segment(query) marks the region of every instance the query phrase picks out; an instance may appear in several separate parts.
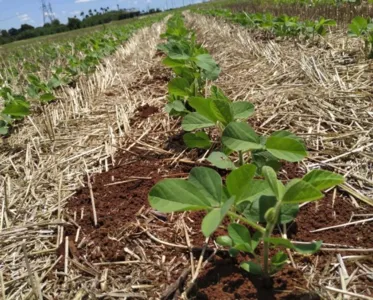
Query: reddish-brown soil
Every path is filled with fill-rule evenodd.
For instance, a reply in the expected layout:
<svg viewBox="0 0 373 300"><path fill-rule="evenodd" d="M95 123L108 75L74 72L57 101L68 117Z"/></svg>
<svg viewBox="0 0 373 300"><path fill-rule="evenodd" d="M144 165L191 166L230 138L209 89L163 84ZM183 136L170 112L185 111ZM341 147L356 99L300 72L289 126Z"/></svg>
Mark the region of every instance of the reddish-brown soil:
<svg viewBox="0 0 373 300"><path fill-rule="evenodd" d="M152 212L149 207L147 199L151 187L161 179L169 177L186 177L193 166L180 163L172 164L173 159L172 155L161 155L134 148L128 152L119 153L116 158L118 164L108 172L92 175L91 180L97 213L98 225L94 227L90 192L88 188L83 188L69 201L67 208L70 218L75 220L76 225L81 226L79 242L75 245L76 226L66 227L65 234L71 236L69 244L70 255L78 259L84 259L91 263L124 261L132 259L122 250L126 247L137 247L132 238L146 236L141 228L144 223L143 213L152 215L151 219L147 217L145 222L155 236L170 243L186 244L183 230L177 229L176 221L181 215L165 215ZM238 262L223 255L214 257L202 271L191 294L193 299L320 299L306 290L307 283L302 272L288 266L274 277L272 289L265 288L259 278L248 274L239 268ZM337 244L344 246L369 248L373 246L371 235L373 231L373 223L328 230L317 233L310 233L311 230L348 222L353 214L373 214L373 208L360 204L360 208L354 207L349 199L339 194L335 197L330 192L323 200L303 206L295 222L288 226L288 238L300 241L321 240L326 243ZM177 257L173 264L179 266L170 273L166 270L153 274L152 272L144 273L144 282L157 286L163 290L175 281L188 264L188 251L171 247L164 247L155 254L153 249L144 247L145 255L151 259L156 255ZM201 248L205 239L200 232L200 225L204 215L203 211L186 214L184 220L190 230L189 235L193 246ZM285 164L280 175L284 180L302 176L303 172L297 165ZM178 153L184 149L180 143L181 135L168 139L164 149ZM336 252L320 252L320 263L330 263ZM138 110L144 117L159 112L149 105ZM314 258L294 255L296 262L302 264L313 262ZM128 270L114 266L110 267L113 272L127 276ZM213 237L226 233L223 225ZM188 156L200 157L201 153L191 151ZM58 255L64 255L64 245L59 246ZM201 251L194 251L195 258L199 257ZM147 296L157 297L152 291ZM84 236L85 242L77 247ZM214 247L210 241L209 246Z"/></svg>

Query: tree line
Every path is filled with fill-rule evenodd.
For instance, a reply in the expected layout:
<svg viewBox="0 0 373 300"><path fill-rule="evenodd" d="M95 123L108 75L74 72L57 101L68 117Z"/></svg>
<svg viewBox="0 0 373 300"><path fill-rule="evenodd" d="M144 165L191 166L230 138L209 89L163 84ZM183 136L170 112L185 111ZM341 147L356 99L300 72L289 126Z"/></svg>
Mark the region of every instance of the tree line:
<svg viewBox="0 0 373 300"><path fill-rule="evenodd" d="M22 24L19 29L11 28L8 30L0 30L0 45L10 43L16 41L59 33L82 28L90 27L115 21L137 17L141 15L151 14L161 12L160 8L154 9L150 9L149 11L129 10L122 9L114 10L109 10L109 6L105 8L101 7L100 10L90 9L87 13L81 12L79 17L76 16L69 18L67 24L63 24L57 19L40 27L35 27L28 24Z"/></svg>

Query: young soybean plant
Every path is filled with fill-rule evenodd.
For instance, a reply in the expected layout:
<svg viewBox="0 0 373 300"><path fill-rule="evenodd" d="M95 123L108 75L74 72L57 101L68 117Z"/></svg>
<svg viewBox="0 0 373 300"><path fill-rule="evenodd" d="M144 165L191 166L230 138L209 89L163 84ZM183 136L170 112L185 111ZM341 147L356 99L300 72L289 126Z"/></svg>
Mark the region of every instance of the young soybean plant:
<svg viewBox="0 0 373 300"><path fill-rule="evenodd" d="M280 251L269 260L269 250L270 246L286 248L305 254L315 253L321 247L321 241L308 244L295 244L284 238L273 237L273 232L277 224L292 222L298 213L300 203L319 200L323 197L323 190L330 188L343 182L345 178L329 171L313 170L300 179L293 179L285 185L278 179L274 170L267 166L263 167L264 179L255 179L256 166L252 164L246 164L232 171L227 177L224 185L220 176L214 169L203 167L196 167L192 169L187 180L179 179L165 179L157 183L151 190L149 194L149 201L151 206L158 211L166 213L182 211L192 211L205 210L207 213L202 222L201 230L207 238L219 227L224 218L228 216L231 222L228 228L228 236L218 237L217 242L222 245L230 247L230 254L234 255L241 251L254 254L255 260L244 262L240 266L247 271L268 278L282 267L288 261L285 253ZM259 243L263 243L262 256L258 256L256 249ZM249 226L256 231L252 236L246 226ZM265 224L264 228L258 222Z"/></svg>

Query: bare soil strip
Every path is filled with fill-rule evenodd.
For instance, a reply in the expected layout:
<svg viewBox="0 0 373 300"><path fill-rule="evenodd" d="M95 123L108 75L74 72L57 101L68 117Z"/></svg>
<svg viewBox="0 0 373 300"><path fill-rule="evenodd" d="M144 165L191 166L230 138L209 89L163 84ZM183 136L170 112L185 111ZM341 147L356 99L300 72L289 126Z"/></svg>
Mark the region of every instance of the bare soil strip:
<svg viewBox="0 0 373 300"><path fill-rule="evenodd" d="M149 70L159 63L159 58L154 58L159 37L164 28L164 24L156 24L149 28L142 29L137 33L111 57L105 59L93 76L80 79L75 88L64 88L59 95L60 101L47 107L39 116L29 117L18 131L3 143L0 148L0 197L1 201L0 230L0 276L2 296L8 299L26 299L32 297L36 299L74 299L80 287L86 284L85 280L73 267L83 270L90 268L82 265L76 265L64 256L56 257L56 252L65 240L65 225L72 221L65 215L63 208L68 200L83 183L85 175L107 170L114 161L114 154L121 146L121 137L132 137L130 119L138 107L164 97L164 91L157 93L157 89L147 85L146 81L149 76ZM147 94L134 94L128 89L137 83L144 84ZM62 264L64 268L56 274L55 268ZM88 292L92 282L87 285Z"/></svg>

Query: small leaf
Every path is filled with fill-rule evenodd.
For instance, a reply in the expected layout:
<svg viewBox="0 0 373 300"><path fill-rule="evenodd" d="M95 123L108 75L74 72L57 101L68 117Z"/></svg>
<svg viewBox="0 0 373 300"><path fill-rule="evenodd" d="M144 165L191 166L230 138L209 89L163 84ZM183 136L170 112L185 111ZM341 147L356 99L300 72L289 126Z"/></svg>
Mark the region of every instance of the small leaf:
<svg viewBox="0 0 373 300"><path fill-rule="evenodd" d="M249 125L245 123L231 122L225 129L223 133L222 140L223 144L227 147L235 151L244 151L257 149L261 149L264 147L260 143L260 139L253 129Z"/></svg>
<svg viewBox="0 0 373 300"><path fill-rule="evenodd" d="M198 97L190 97L188 100L189 105L195 109L197 113L207 118L214 123L216 123L218 119L216 117L211 107L212 100L208 98Z"/></svg>
<svg viewBox="0 0 373 300"><path fill-rule="evenodd" d="M233 119L233 114L230 107L229 102L228 102L224 100L213 100L211 103L211 109L213 112L217 120L218 120L225 126L229 124Z"/></svg>
<svg viewBox="0 0 373 300"><path fill-rule="evenodd" d="M182 96L184 97L189 95L190 93L188 89L190 86L187 80L183 78L174 78L169 82L168 87L169 93L178 96Z"/></svg>
<svg viewBox="0 0 373 300"><path fill-rule="evenodd" d="M183 139L185 144L190 148L195 148L206 149L210 148L211 144L211 142L208 135L204 132L200 131L202 132L190 133L188 133L184 134Z"/></svg>
<svg viewBox="0 0 373 300"><path fill-rule="evenodd" d="M218 244L222 246L232 247L233 243L231 238L230 237L225 235L226 236L221 236L217 237L216 242Z"/></svg>
<svg viewBox="0 0 373 300"><path fill-rule="evenodd" d="M233 112L233 115L235 119L247 119L254 114L255 110L254 106L252 103L244 101L239 101L231 103L231 108Z"/></svg>
<svg viewBox="0 0 373 300"><path fill-rule="evenodd" d="M167 104L167 110L169 111L174 110L178 112L182 112L187 111L182 101L178 100L171 102Z"/></svg>
<svg viewBox="0 0 373 300"><path fill-rule="evenodd" d="M323 194L317 189L310 184L302 180L297 179L299 180L294 180L288 183L286 187L285 192L282 199L283 203L300 203L304 202L313 201L323 198Z"/></svg>
<svg viewBox="0 0 373 300"><path fill-rule="evenodd" d="M271 258L271 269L270 273L275 273L281 269L287 262L288 257L287 256L284 252L281 251L277 253Z"/></svg>
<svg viewBox="0 0 373 300"><path fill-rule="evenodd" d="M244 262L240 264L240 267L246 271L255 275L262 275L263 272L261 267L260 265L253 262Z"/></svg>
<svg viewBox="0 0 373 300"><path fill-rule="evenodd" d="M183 67L185 65L185 61L181 60L171 59L170 57L166 57L162 62L165 66L172 67Z"/></svg>
<svg viewBox="0 0 373 300"><path fill-rule="evenodd" d="M42 95L41 95L39 99L41 100L39 101L45 102L49 102L55 100L56 98L53 94L49 93L47 93Z"/></svg>
<svg viewBox="0 0 373 300"><path fill-rule="evenodd" d="M277 238L273 237L271 238L267 238L263 240L267 242L276 246L282 246L286 248L295 250L300 253L303 254L312 254L316 252L321 248L322 242L320 241L310 243L306 244L294 244L289 241L289 240L282 238Z"/></svg>
<svg viewBox="0 0 373 300"><path fill-rule="evenodd" d="M23 117L27 115L29 115L30 111L29 108L30 104L28 102L21 100L13 100L9 102L8 102L2 112L4 114L14 117Z"/></svg>
<svg viewBox="0 0 373 300"><path fill-rule="evenodd" d="M251 236L249 231L245 226L235 223L230 223L228 227L228 233L234 244L234 245L238 245L247 244L251 245Z"/></svg>
<svg viewBox="0 0 373 300"><path fill-rule="evenodd" d="M251 164L246 164L234 170L227 176L226 183L227 188L230 194L236 196L236 201L239 202L246 199L246 195L250 193L250 189L252 185L252 181L255 175L256 171L256 167Z"/></svg>
<svg viewBox="0 0 373 300"><path fill-rule="evenodd" d="M211 207L210 202L193 184L185 180L181 179L164 179L156 184L149 192L149 202L152 207L157 210L164 213L170 212L192 210L199 210L206 209Z"/></svg>
<svg viewBox="0 0 373 300"><path fill-rule="evenodd" d="M307 154L305 147L302 143L297 140L293 138L276 136L272 136L267 139L266 144L266 148L271 154L280 159L286 160L292 162L297 162L302 160Z"/></svg>
<svg viewBox="0 0 373 300"><path fill-rule="evenodd" d="M235 199L232 197L226 201L221 208L216 208L211 211L206 215L202 221L202 226L201 224L202 232L206 237L207 237L214 233L215 231L219 226L226 215L230 208L233 204Z"/></svg>
<svg viewBox="0 0 373 300"><path fill-rule="evenodd" d="M192 183L201 193L203 193L206 199L209 199L211 205L220 205L222 197L222 180L220 176L216 171L211 168L203 167L194 167L191 171L189 175L188 182Z"/></svg>
<svg viewBox="0 0 373 300"><path fill-rule="evenodd" d="M305 175L302 180L306 182L307 182L320 191L327 189L342 183L344 182L344 177L338 174L329 171L321 170L312 170L312 171Z"/></svg>
<svg viewBox="0 0 373 300"><path fill-rule="evenodd" d="M182 122L182 128L186 131L191 131L204 128L211 127L215 125L215 123L203 116L196 112L192 112L185 116Z"/></svg>
<svg viewBox="0 0 373 300"><path fill-rule="evenodd" d="M9 128L6 126L0 126L0 135L6 135L8 132Z"/></svg>
<svg viewBox="0 0 373 300"><path fill-rule="evenodd" d="M231 170L236 168L234 164L229 158L227 155L221 152L212 152L207 159L210 163L218 168L222 169L226 169Z"/></svg>
<svg viewBox="0 0 373 300"><path fill-rule="evenodd" d="M220 73L220 68L210 54L201 54L197 56L194 59L198 67L204 70L204 72L206 79L211 80L216 80L218 77Z"/></svg>

